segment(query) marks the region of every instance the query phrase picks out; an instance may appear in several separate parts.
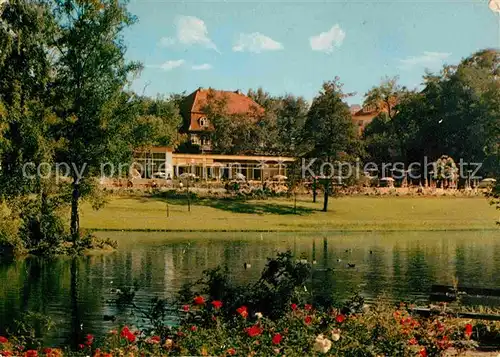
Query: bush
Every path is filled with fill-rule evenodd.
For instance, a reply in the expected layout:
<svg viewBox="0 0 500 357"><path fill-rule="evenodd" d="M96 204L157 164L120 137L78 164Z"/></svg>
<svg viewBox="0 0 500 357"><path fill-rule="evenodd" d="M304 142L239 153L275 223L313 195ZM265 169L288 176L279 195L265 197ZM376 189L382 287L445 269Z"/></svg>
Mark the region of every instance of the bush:
<svg viewBox="0 0 500 357"><path fill-rule="evenodd" d="M272 318L279 318L286 312L285 307L292 301L297 303L305 299L306 295L304 287L310 276L311 268L307 262L302 261L296 262L291 252L279 253L276 258L269 258L258 282L242 286L236 286L232 282L227 271L220 268L204 271L204 277L195 283L185 286L180 295L180 303L183 304L192 301L193 296L203 295L212 300L222 300L229 304L227 312L232 311L242 305L246 305L250 313L259 311Z"/></svg>
<svg viewBox="0 0 500 357"><path fill-rule="evenodd" d="M5 202L0 202L0 255L7 255L18 254L23 251L23 243L19 235L19 229L21 223L19 217L14 214L11 209Z"/></svg>

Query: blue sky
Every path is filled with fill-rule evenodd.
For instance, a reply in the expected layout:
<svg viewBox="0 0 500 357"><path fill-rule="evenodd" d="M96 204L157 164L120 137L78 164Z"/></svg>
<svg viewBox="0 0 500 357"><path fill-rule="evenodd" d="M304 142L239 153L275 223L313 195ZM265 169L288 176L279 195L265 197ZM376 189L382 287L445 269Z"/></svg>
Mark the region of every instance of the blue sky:
<svg viewBox="0 0 500 357"><path fill-rule="evenodd" d="M425 68L436 71L445 63L455 63L477 50L488 47L500 47L500 16L489 9L487 0L451 0L407 1L403 0L381 1L376 0L314 1L213 1L132 0L128 9L139 18L138 23L126 30L125 39L128 47L127 58L142 62L145 67L140 77L133 82L133 90L152 96L185 91L189 93L200 87L230 90L256 88L261 87L275 95L290 93L312 99L319 90L323 81L339 76L347 92L357 92L356 96L349 99L350 103L361 103L365 92L386 76L399 76L401 84L414 88L420 84Z"/></svg>

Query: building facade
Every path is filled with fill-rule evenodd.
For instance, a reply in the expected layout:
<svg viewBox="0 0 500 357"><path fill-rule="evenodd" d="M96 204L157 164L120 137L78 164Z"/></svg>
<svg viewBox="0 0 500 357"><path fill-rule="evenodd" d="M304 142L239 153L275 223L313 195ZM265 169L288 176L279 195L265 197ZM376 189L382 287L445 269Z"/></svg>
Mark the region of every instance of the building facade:
<svg viewBox="0 0 500 357"><path fill-rule="evenodd" d="M287 172L287 166L296 160L290 157L233 155L201 154L190 154L174 153L171 147L154 147L148 150L139 151L135 153L133 168L140 176L140 178L169 178L174 179L180 177L184 174L192 174L189 176L202 180L220 181L223 180L244 179L250 181L261 181L273 179L277 176L286 176Z"/></svg>

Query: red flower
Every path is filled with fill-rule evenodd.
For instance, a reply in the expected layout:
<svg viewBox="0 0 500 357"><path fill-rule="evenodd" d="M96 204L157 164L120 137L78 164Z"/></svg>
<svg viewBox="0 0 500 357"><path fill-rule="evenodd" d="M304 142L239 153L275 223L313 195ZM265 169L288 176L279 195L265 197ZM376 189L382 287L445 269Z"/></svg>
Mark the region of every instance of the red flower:
<svg viewBox="0 0 500 357"><path fill-rule="evenodd" d="M85 344L89 346L92 345L92 344L94 340L94 336L92 334L88 334L86 337L86 340Z"/></svg>
<svg viewBox="0 0 500 357"><path fill-rule="evenodd" d="M2 336L0 336L0 344L4 344L8 343L8 339L6 337Z"/></svg>
<svg viewBox="0 0 500 357"><path fill-rule="evenodd" d="M236 350L233 348L231 348L227 350L227 353L230 355L234 355L236 354Z"/></svg>
<svg viewBox="0 0 500 357"><path fill-rule="evenodd" d="M423 347L419 352L419 356L422 357L427 357L427 353L425 347Z"/></svg>
<svg viewBox="0 0 500 357"><path fill-rule="evenodd" d="M120 335L121 337L125 337L129 334L131 334L131 332L128 326L124 326L122 330Z"/></svg>
<svg viewBox="0 0 500 357"><path fill-rule="evenodd" d="M294 312L297 308L297 304L293 303L291 304L291 308Z"/></svg>
<svg viewBox="0 0 500 357"><path fill-rule="evenodd" d="M245 330L249 337L255 337L261 335L263 331L263 329L257 325L254 325L250 327L245 329Z"/></svg>
<svg viewBox="0 0 500 357"><path fill-rule="evenodd" d="M191 326L190 330L193 332L197 331L197 326L193 326L195 325Z"/></svg>
<svg viewBox="0 0 500 357"><path fill-rule="evenodd" d="M411 338L408 343L411 345L417 345L418 343L418 342L415 338Z"/></svg>
<svg viewBox="0 0 500 357"><path fill-rule="evenodd" d="M188 305L183 305L183 310L184 312L188 312L190 310L190 306Z"/></svg>
<svg viewBox="0 0 500 357"><path fill-rule="evenodd" d="M443 336L442 339L437 341L437 344L439 348L444 350L445 349L449 348L451 344L447 336Z"/></svg>
<svg viewBox="0 0 500 357"><path fill-rule="evenodd" d="M312 321L312 317L310 316L306 316L304 320L304 321L306 324L310 324Z"/></svg>
<svg viewBox="0 0 500 357"><path fill-rule="evenodd" d="M272 339L272 343L276 345L277 345L281 342L282 338L281 334L279 333L278 333L274 335Z"/></svg>
<svg viewBox="0 0 500 357"><path fill-rule="evenodd" d="M35 350L29 350L24 353L24 356L27 357L38 357L38 352Z"/></svg>
<svg viewBox="0 0 500 357"><path fill-rule="evenodd" d="M7 357L9 357L13 355L12 352L8 351L0 351L0 355Z"/></svg>
<svg viewBox="0 0 500 357"><path fill-rule="evenodd" d="M246 306L243 306L239 307L236 311L244 318L246 318L248 315L247 307Z"/></svg>
<svg viewBox="0 0 500 357"><path fill-rule="evenodd" d="M308 304L305 304L304 309L307 311L311 311L312 309L312 305Z"/></svg>
<svg viewBox="0 0 500 357"><path fill-rule="evenodd" d="M151 341L153 341L155 343L159 343L161 342L161 338L158 336L153 336L151 337Z"/></svg>
<svg viewBox="0 0 500 357"><path fill-rule="evenodd" d="M185 335L182 331L178 331L177 334L177 336L182 337Z"/></svg>
<svg viewBox="0 0 500 357"><path fill-rule="evenodd" d="M127 325L122 329L121 333L121 337L122 337L126 339L131 343L135 342L136 338L136 335L130 331L130 330Z"/></svg>
<svg viewBox="0 0 500 357"><path fill-rule="evenodd" d="M471 324L469 323L465 325L465 336L468 338L470 338L472 334L473 330L473 328Z"/></svg>
<svg viewBox="0 0 500 357"><path fill-rule="evenodd" d="M79 344L78 347L80 349L84 349L85 347L85 345L83 344Z"/></svg>
<svg viewBox="0 0 500 357"><path fill-rule="evenodd" d="M212 306L216 309L220 309L223 305L222 301L216 300L211 302Z"/></svg>
<svg viewBox="0 0 500 357"><path fill-rule="evenodd" d="M337 315L335 320L339 323L343 323L341 322L345 321L346 317L342 314L338 314L340 315Z"/></svg>
<svg viewBox="0 0 500 357"><path fill-rule="evenodd" d="M202 296L198 296L193 299L195 305L203 305L205 304L205 300Z"/></svg>
<svg viewBox="0 0 500 357"><path fill-rule="evenodd" d="M436 328L440 331L444 331L445 327L442 323L438 321L436 325Z"/></svg>

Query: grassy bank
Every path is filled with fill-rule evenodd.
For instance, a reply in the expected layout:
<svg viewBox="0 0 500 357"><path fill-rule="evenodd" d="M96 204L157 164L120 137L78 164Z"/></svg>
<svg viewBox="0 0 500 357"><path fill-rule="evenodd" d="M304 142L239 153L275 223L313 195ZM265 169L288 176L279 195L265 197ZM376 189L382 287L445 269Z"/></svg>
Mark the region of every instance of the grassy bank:
<svg viewBox="0 0 500 357"><path fill-rule="evenodd" d="M322 202L314 204L309 200L297 200L297 208L295 212L293 201L284 199L249 201L214 199L199 199L191 203L191 211L188 212L187 200L179 199L166 200L151 197L131 198L112 198L102 210L94 211L88 204L82 207L81 227L102 230L156 230L189 231L199 230L214 231L327 231L348 230L352 231L379 230L468 230L495 229L499 213L482 198L427 198L393 197L376 198L368 197L345 197L332 200L329 212L321 212Z"/></svg>

